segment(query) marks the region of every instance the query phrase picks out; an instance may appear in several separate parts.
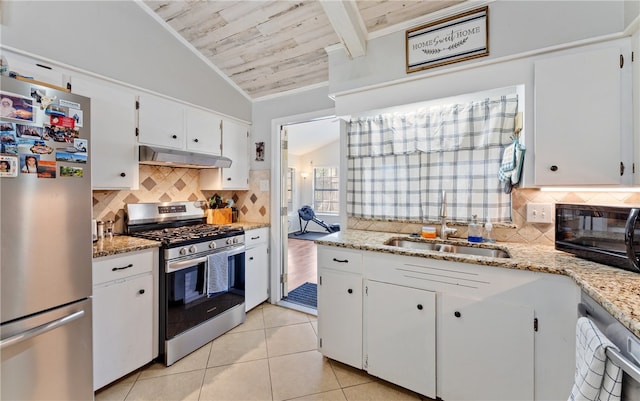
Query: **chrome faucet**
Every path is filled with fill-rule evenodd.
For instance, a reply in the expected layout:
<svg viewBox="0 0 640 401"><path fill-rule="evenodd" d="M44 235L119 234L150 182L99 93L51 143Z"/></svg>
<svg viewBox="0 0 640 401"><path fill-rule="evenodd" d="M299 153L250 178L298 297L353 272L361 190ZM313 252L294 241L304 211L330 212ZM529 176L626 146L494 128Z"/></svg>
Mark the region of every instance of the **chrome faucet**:
<svg viewBox="0 0 640 401"><path fill-rule="evenodd" d="M440 231L440 236L442 240L446 240L449 234L455 234L457 231L457 229L447 227L446 222L447 212L446 195L446 191L442 190L442 199L440 215L441 224Z"/></svg>

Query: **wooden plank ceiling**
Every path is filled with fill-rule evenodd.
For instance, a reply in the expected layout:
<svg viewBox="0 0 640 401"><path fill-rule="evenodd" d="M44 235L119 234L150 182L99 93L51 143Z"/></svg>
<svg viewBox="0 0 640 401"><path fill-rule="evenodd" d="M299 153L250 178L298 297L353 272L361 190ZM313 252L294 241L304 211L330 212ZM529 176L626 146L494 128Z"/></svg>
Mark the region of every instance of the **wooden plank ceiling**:
<svg viewBox="0 0 640 401"><path fill-rule="evenodd" d="M328 81L328 58L325 47L347 41L342 28L334 29L331 22L336 23L336 19L330 19L326 13L333 13L337 0L323 0L332 3L329 7L316 0L205 1L201 0L144 0L145 4L167 24L167 28L176 32L228 77L252 99L306 87ZM343 0L342 8L348 12L353 6L356 21L362 20L364 27L352 26L363 31L364 37L378 30L408 21L456 4L465 0L403 0L361 0L357 1Z"/></svg>

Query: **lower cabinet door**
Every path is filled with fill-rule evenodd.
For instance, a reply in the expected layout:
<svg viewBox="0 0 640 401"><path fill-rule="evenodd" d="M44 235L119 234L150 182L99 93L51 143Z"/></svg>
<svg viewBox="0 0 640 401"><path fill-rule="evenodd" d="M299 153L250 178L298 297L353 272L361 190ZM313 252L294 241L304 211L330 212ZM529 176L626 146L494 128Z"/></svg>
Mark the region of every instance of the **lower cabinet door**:
<svg viewBox="0 0 640 401"><path fill-rule="evenodd" d="M360 275L324 269L319 269L318 302L318 327L319 349L322 354L327 357L357 368L362 370L362 279Z"/></svg>
<svg viewBox="0 0 640 401"><path fill-rule="evenodd" d="M264 301L268 299L269 295L269 259L267 244L259 245L254 248L245 250L245 310L249 311Z"/></svg>
<svg viewBox="0 0 640 401"><path fill-rule="evenodd" d="M436 398L436 293L434 292L368 280L366 284L366 335L366 370L371 374L431 398Z"/></svg>
<svg viewBox="0 0 640 401"><path fill-rule="evenodd" d="M149 362L153 359L153 281L152 274L148 273L130 278L110 282L93 287L93 341L94 391L127 374Z"/></svg>
<svg viewBox="0 0 640 401"><path fill-rule="evenodd" d="M439 392L438 396L444 400L499 400L510 401L533 400L534 394L534 310L530 306L489 299L481 300L443 294L441 304L441 335L439 339L438 360Z"/></svg>

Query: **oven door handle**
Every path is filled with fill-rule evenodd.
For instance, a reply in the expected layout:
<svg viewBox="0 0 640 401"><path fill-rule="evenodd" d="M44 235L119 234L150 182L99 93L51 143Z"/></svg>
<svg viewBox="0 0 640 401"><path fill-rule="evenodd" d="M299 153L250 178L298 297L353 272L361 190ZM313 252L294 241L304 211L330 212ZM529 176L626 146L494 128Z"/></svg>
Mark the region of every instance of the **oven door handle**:
<svg viewBox="0 0 640 401"><path fill-rule="evenodd" d="M182 261L167 263L165 270L166 273L170 273L181 270L191 267L200 263L206 263L208 259L207 257L199 257L201 258L190 259Z"/></svg>
<svg viewBox="0 0 640 401"><path fill-rule="evenodd" d="M634 242L635 226L638 219L640 213L640 209L636 208L632 208L629 215L626 223L625 232L625 239L626 251L630 264L634 271L640 272L640 267L638 259L634 247Z"/></svg>

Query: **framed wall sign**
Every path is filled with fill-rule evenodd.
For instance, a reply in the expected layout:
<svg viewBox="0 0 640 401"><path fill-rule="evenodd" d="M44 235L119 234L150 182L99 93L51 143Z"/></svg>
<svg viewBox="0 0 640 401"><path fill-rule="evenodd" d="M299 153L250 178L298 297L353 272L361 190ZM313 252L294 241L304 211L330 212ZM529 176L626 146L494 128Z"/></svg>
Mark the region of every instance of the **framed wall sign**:
<svg viewBox="0 0 640 401"><path fill-rule="evenodd" d="M409 73L489 55L488 24L488 6L480 8L413 28L406 31L406 72Z"/></svg>

